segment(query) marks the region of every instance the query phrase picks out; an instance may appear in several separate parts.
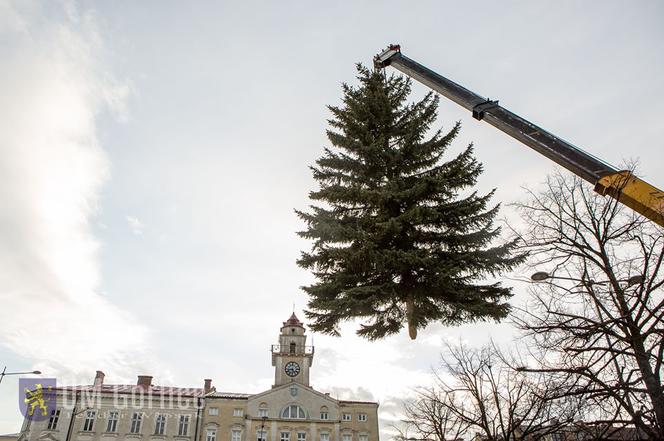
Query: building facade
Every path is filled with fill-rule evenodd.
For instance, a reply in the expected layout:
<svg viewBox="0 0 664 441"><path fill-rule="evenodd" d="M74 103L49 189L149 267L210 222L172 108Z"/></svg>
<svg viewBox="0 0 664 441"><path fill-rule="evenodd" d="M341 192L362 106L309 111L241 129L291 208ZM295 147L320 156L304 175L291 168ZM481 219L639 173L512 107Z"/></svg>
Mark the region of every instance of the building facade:
<svg viewBox="0 0 664 441"><path fill-rule="evenodd" d="M310 373L314 357L314 347L308 346L304 326L294 314L281 327L278 344L271 346L271 359L274 370L274 384L271 389L257 394L244 394L217 392L209 380L204 380L203 388L183 388L154 386L150 376L139 376L136 385L104 385L104 374L99 370L92 385L56 388L54 404L48 407L48 417L41 421L25 420L17 441L325 441L379 441L377 403L371 402L337 400L310 387Z"/></svg>
<svg viewBox="0 0 664 441"><path fill-rule="evenodd" d="M139 376L136 385L105 385L103 372L98 371L92 385L56 388L54 395L54 404L49 404L46 419L38 421L25 418L18 441L114 441L120 440L167 441L190 441L198 439L200 420L204 406L204 394L211 391L211 380L205 380L203 388L162 387L153 385L151 376Z"/></svg>
<svg viewBox="0 0 664 441"><path fill-rule="evenodd" d="M202 432L205 436L205 441L379 441L378 420L377 414L378 404L374 402L336 400L328 394L317 391L310 386L310 373L314 357L314 347L307 345L304 326L294 314L281 327L278 344L271 346L271 357L274 370L274 384L270 390L251 395L226 393L214 391L206 396L204 415L202 419Z"/></svg>

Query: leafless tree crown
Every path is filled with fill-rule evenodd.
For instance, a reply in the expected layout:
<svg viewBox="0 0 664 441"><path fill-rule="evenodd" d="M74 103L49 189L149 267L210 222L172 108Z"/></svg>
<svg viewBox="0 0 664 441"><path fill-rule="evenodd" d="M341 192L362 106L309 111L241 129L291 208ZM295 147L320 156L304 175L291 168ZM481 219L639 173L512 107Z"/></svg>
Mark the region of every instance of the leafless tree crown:
<svg viewBox="0 0 664 441"><path fill-rule="evenodd" d="M613 199L599 197L582 181L555 175L549 178L545 191L540 193L530 192L530 201L518 205L526 225L521 237L530 255L530 269L549 276L544 282L533 286L531 300L515 317L516 323L531 340L535 364L527 369L533 372L546 373L565 386L560 392L562 396L580 396L589 402L597 425L621 422L627 425L633 425L653 439L664 439L664 392L662 386L664 355L664 275L661 270L664 253L664 230L627 209Z"/></svg>

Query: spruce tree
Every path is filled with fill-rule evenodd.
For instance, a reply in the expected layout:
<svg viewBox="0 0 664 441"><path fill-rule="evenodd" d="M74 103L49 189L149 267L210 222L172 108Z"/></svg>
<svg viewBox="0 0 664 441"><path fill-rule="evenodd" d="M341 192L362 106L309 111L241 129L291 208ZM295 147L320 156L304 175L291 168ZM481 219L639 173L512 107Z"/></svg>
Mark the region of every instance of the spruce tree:
<svg viewBox="0 0 664 441"><path fill-rule="evenodd" d="M339 336L338 326L343 320L363 319L357 334L372 340L399 332L406 323L412 340L420 329L434 321L449 324L504 318L508 314L511 289L498 283L482 283L482 279L512 268L523 260L523 256L513 254L515 242L491 246L501 231L492 225L499 206L488 207L493 191L483 196L471 191L483 166L474 158L472 144L456 157L443 162L445 151L460 131L459 122L445 135L440 129L430 134L437 115L438 97L431 93L417 103L407 103L411 88L410 81L400 76L385 77L381 72L357 65L359 86L343 85L342 106L327 106L332 114L327 135L331 145L311 168L319 189L310 193L310 199L319 203L310 207L310 212L295 211L308 227L298 235L313 240L312 252L303 252L297 264L312 271L318 281L303 288L309 295L307 314L313 330Z"/></svg>

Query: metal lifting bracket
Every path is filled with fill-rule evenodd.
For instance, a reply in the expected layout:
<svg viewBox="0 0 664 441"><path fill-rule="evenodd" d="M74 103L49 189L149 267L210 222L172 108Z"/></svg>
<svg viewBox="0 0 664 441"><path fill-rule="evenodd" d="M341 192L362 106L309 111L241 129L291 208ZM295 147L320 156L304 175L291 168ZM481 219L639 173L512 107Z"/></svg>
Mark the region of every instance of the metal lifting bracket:
<svg viewBox="0 0 664 441"><path fill-rule="evenodd" d="M391 44L383 51L379 54L374 57L374 67L377 69L382 69L390 65L390 59L395 55L400 53L400 45L396 44Z"/></svg>
<svg viewBox="0 0 664 441"><path fill-rule="evenodd" d="M484 118L485 111L499 106L499 100L493 100L487 99L486 101L478 104L473 107L472 111L472 115L474 119L481 120Z"/></svg>

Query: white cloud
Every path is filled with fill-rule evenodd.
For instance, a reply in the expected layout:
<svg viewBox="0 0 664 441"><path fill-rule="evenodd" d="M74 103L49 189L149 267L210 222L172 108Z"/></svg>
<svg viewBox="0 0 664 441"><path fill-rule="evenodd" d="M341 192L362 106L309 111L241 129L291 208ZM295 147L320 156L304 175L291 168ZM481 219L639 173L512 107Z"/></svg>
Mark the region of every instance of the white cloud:
<svg viewBox="0 0 664 441"><path fill-rule="evenodd" d="M136 235L142 235L143 231L144 225L138 218L131 216L126 216L126 220L132 233Z"/></svg>
<svg viewBox="0 0 664 441"><path fill-rule="evenodd" d="M314 387L322 391L330 392L333 397L341 399L377 401L381 404L378 411L381 435L391 434L390 426L402 418L401 400L413 395L414 387L429 384L431 380L431 367L429 362L421 362L430 358L432 353L438 354L440 345L436 348L428 344L423 344L421 339L426 333L419 336L417 341L411 341L404 332L386 339L373 342L369 342L355 335L356 323L341 325L343 338L316 335L316 369L312 381ZM442 338L438 333L435 338L440 342Z"/></svg>
<svg viewBox="0 0 664 441"><path fill-rule="evenodd" d="M9 1L3 1L0 4L0 34L3 34L13 32L25 32L27 27L26 23L22 16L15 9Z"/></svg>
<svg viewBox="0 0 664 441"><path fill-rule="evenodd" d="M0 36L11 44L0 45L0 94L3 98L0 112L0 281L0 343L19 355L31 360L48 375L88 376L98 367L113 366L115 376L124 377L144 360L136 355L144 352L148 334L136 319L99 294L98 243L90 230L96 214L100 189L109 177L110 161L98 142L95 121L99 112L110 111L120 117L127 117L124 105L127 87L117 83L105 72L99 54L103 52L93 17L86 13L73 13L72 3L59 10L55 4L49 4L49 18L41 9L43 4L28 2L0 2Z"/></svg>

